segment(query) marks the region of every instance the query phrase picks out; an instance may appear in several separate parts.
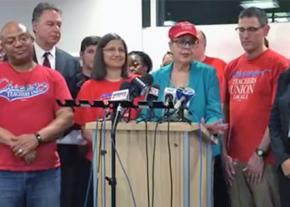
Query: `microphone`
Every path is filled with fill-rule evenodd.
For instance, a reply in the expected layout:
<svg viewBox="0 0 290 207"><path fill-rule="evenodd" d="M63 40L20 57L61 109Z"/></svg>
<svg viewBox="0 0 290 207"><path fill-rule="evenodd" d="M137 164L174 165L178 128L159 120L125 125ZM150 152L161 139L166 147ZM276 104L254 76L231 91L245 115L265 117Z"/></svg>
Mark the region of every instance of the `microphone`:
<svg viewBox="0 0 290 207"><path fill-rule="evenodd" d="M130 83L126 82L123 82L120 86L120 90L116 91L113 92L110 99L112 101L118 101L125 100L129 101L130 99L130 93L129 91Z"/></svg>
<svg viewBox="0 0 290 207"><path fill-rule="evenodd" d="M112 109L113 107L112 120L114 120L114 122L116 125L121 117L121 116L124 117L128 115L128 116L130 115L129 113L125 114L122 115L122 111L125 109L123 108L128 108L132 107L132 103L130 95L130 91L129 89L131 84L128 82L124 82L120 85L120 89L122 90L115 91L112 93L111 98L109 102L109 105Z"/></svg>
<svg viewBox="0 0 290 207"><path fill-rule="evenodd" d="M125 89L129 89L130 87L130 83L126 81L125 81L123 82L122 82L119 89L121 90Z"/></svg>
<svg viewBox="0 0 290 207"><path fill-rule="evenodd" d="M186 88L178 88L176 91L176 100L177 100L174 106L175 109L180 109L180 108L185 106L185 105L195 94L195 93L194 89L188 87Z"/></svg>
<svg viewBox="0 0 290 207"><path fill-rule="evenodd" d="M146 101L150 109L151 108L153 107L153 101L159 100L158 99L160 87L159 86L155 84L156 85L152 85L148 90L145 97L145 103Z"/></svg>
<svg viewBox="0 0 290 207"><path fill-rule="evenodd" d="M132 97L136 97L140 95L143 91L148 90L148 86L152 85L153 79L151 75L150 74L146 74L141 77L135 77L131 82L130 91L130 95L131 93Z"/></svg>
<svg viewBox="0 0 290 207"><path fill-rule="evenodd" d="M115 91L112 93L111 99L109 100L113 101L115 101L128 100L129 102L129 89L125 89L121 90Z"/></svg>
<svg viewBox="0 0 290 207"><path fill-rule="evenodd" d="M149 89L147 94L146 95L145 100L150 102L153 101L157 100L158 98L159 93L160 89L160 88L157 84L153 84L155 85L152 85Z"/></svg>
<svg viewBox="0 0 290 207"><path fill-rule="evenodd" d="M167 108L168 107L170 103L174 103L176 98L176 90L175 88L167 87L164 90L164 104Z"/></svg>

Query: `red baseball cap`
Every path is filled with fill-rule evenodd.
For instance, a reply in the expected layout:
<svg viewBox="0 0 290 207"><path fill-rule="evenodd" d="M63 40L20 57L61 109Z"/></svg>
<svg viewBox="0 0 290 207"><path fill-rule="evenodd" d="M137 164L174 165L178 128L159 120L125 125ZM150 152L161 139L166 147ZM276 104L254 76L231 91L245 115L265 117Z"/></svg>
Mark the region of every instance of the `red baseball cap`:
<svg viewBox="0 0 290 207"><path fill-rule="evenodd" d="M191 35L197 39L198 39L197 35L197 31L195 25L187 21L181 21L183 22L178 22L173 26L169 29L168 35L170 39L174 39L187 34Z"/></svg>

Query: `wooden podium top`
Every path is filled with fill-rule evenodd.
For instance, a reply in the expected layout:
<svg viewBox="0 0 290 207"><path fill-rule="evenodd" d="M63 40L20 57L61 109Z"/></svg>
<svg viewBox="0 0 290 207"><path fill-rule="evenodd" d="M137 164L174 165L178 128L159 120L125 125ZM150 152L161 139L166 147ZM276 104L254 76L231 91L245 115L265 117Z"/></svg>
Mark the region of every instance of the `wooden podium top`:
<svg viewBox="0 0 290 207"><path fill-rule="evenodd" d="M175 132L191 132L195 131L199 129L199 124L195 123L190 124L182 122L170 122L170 131ZM145 129L145 124L144 122L136 123L135 121L131 121L129 122L122 122L118 123L117 130L125 130L144 131ZM160 131L167 131L168 125L168 123L160 123L162 124L158 124L158 126L157 130ZM154 131L156 126L156 122L148 122L147 127L148 131ZM91 122L86 124L86 128L89 129L96 129L96 122ZM201 126L201 129L204 135L209 136L210 136L210 134L207 129L203 126ZM109 130L111 129L111 121L106 121L106 129ZM99 130L101 125L99 123Z"/></svg>
<svg viewBox="0 0 290 207"><path fill-rule="evenodd" d="M195 132L200 129L200 128L199 124L195 123L191 123L191 124L183 122L170 122L170 131L173 132ZM119 122L117 128L118 131L145 131L145 124L144 122L136 123L135 121L131 121L129 122ZM213 143L217 144L217 139L212 136L211 135L207 129L203 126L201 126L201 130L204 138L209 141ZM157 130L163 132L167 132L168 125L167 121L166 123L162 123L158 124ZM147 130L150 131L155 131L156 123L157 122L148 122L147 126ZM86 128L89 129L96 129L96 122L90 122L86 124ZM106 130L111 130L111 121L106 121ZM101 125L99 122L98 128L99 130L101 129Z"/></svg>

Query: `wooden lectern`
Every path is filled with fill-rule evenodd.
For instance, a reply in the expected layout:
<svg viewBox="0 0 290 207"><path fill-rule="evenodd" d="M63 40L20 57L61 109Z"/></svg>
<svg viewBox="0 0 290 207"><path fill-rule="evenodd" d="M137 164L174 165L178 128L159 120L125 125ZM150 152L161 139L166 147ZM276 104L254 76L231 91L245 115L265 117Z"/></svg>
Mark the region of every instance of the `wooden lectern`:
<svg viewBox="0 0 290 207"><path fill-rule="evenodd" d="M198 124L192 124L171 122L169 136L171 152L173 199L173 207L212 207L212 180L213 176L211 146L212 143L208 131L203 127L200 128ZM122 122L118 124L116 135L116 147L131 183L136 201L138 207L148 207L147 186L146 149L145 138L145 123L124 123ZM168 127L167 123L158 124L156 142L154 180L154 206L159 207L170 207L170 176L168 142L167 135ZM116 167L116 176L117 180L116 193L116 202L118 207L133 207L133 204L127 181L118 161ZM148 141L150 197L152 192L152 163L154 139L154 134L156 123L151 122L147 124ZM111 151L110 147L111 143L110 138L111 122L106 122L106 166L105 173L109 178L111 174ZM107 182L106 187L106 204L110 207L110 187ZM88 123L85 128L92 129L99 135L96 123ZM102 206L102 198L100 195L103 188L99 184L98 189L98 206ZM99 140L94 142L99 144Z"/></svg>

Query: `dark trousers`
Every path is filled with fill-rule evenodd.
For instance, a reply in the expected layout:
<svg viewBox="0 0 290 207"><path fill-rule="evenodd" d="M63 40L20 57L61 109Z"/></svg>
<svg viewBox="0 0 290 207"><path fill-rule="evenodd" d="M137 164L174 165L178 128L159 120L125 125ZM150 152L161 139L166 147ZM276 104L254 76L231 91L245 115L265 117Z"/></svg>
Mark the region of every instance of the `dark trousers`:
<svg viewBox="0 0 290 207"><path fill-rule="evenodd" d="M75 207L93 207L93 183L92 166L91 161L90 161L85 158L83 158L83 160L80 164L78 174L78 178L79 178L77 183L76 192L75 190L76 195L75 196L77 200L76 199L75 205L72 206ZM86 206L85 204L86 202Z"/></svg>
<svg viewBox="0 0 290 207"><path fill-rule="evenodd" d="M286 177L282 174L281 170L279 170L278 175L279 183L280 199L281 203L281 207L289 207L290 205L290 179Z"/></svg>
<svg viewBox="0 0 290 207"><path fill-rule="evenodd" d="M220 155L219 155L215 157L214 172L214 207L230 207L229 196L228 190L226 185L223 167Z"/></svg>
<svg viewBox="0 0 290 207"><path fill-rule="evenodd" d="M67 144L58 144L57 147L58 152L60 157L61 165L61 207L74 207L72 206L82 207L82 205L79 206L75 204L79 200L80 195L76 192L81 184L81 179L83 169L84 162L85 150L86 146L73 145Z"/></svg>

